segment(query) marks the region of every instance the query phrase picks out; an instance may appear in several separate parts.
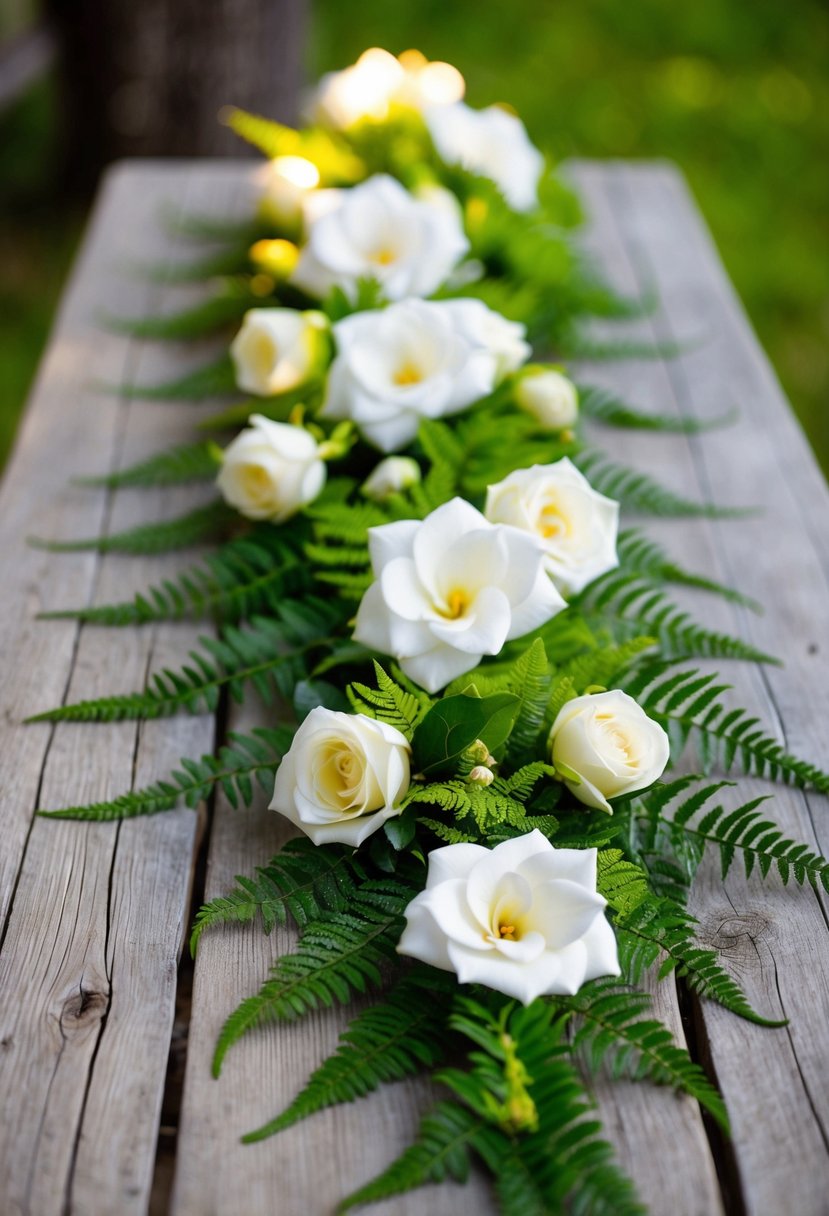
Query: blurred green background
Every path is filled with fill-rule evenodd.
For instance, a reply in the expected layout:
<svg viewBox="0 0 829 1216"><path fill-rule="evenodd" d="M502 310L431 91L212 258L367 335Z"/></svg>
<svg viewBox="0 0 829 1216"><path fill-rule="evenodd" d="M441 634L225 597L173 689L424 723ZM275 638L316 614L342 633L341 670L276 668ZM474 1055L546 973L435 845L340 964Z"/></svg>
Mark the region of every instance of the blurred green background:
<svg viewBox="0 0 829 1216"><path fill-rule="evenodd" d="M821 0L697 0L689 6L657 0L518 0L498 5L477 0L419 0L418 4L393 6L388 0L315 0L306 62L309 78L352 61L370 44L398 52L411 46L456 64L468 80L468 99L474 106L507 100L520 112L536 142L555 157L669 157L683 167L744 303L825 468L829 470L829 272L826 231L829 226L829 7ZM0 460L8 447L82 220L80 212L60 202L53 179L54 98L50 82L45 80L0 119L0 179L7 183L0 209L0 264L4 269L0 308Z"/></svg>

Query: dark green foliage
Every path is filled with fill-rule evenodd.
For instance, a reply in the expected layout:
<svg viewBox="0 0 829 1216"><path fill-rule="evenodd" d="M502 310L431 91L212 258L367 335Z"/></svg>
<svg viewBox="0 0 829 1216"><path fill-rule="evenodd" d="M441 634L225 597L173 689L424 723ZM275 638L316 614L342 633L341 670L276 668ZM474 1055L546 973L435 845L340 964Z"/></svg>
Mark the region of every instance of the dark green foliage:
<svg viewBox="0 0 829 1216"><path fill-rule="evenodd" d="M338 1048L313 1074L301 1092L277 1118L242 1138L248 1143L262 1140L329 1106L352 1101L378 1088L381 1084L398 1080L438 1065L447 1052L446 1020L454 988L450 980L431 969L425 969L401 980L389 993L353 1018L341 1036Z"/></svg>
<svg viewBox="0 0 829 1216"><path fill-rule="evenodd" d="M216 396L225 396L238 392L233 364L229 354L224 354L217 360L171 381L155 385L139 385L111 386L109 390L125 397L161 401L168 400L183 401L188 400L199 401Z"/></svg>
<svg viewBox="0 0 829 1216"><path fill-rule="evenodd" d="M690 988L699 995L716 1001L741 1017L762 1026L780 1026L781 1022L764 1018L752 1008L741 989L722 967L716 951L699 946L694 939L694 920L688 913L670 900L649 898L630 910L615 917L615 927L622 971L629 983L637 984L644 969L652 967L665 956L659 967L659 977L663 978L673 972L684 979Z"/></svg>
<svg viewBox="0 0 829 1216"><path fill-rule="evenodd" d="M771 663L780 661L736 637L708 629L696 623L689 615L670 601L663 591L651 583L623 569L617 569L597 580L573 601L574 608L581 613L586 623L596 630L606 629L618 643L634 636L649 636L657 641L663 658L713 657Z"/></svg>
<svg viewBox="0 0 829 1216"><path fill-rule="evenodd" d="M249 536L229 541L216 553L207 556L201 564L192 566L174 579L167 579L123 603L44 613L43 617L49 619L70 618L100 625L124 626L164 620L205 619L228 623L263 613L277 614L284 599L298 596L307 587L307 571L299 553L276 529L261 529Z"/></svg>
<svg viewBox="0 0 829 1216"><path fill-rule="evenodd" d="M76 478L76 483L84 486L109 488L134 487L144 488L187 483L214 479L221 462L221 451L210 440L170 448L126 468L107 475Z"/></svg>
<svg viewBox="0 0 829 1216"><path fill-rule="evenodd" d="M706 846L710 845L719 849L723 879L727 876L736 854L741 854L747 878L753 872L755 864L764 878L775 866L785 885L792 877L800 886L807 882L815 888L829 890L829 862L806 845L787 839L778 826L762 814L759 808L768 800L761 796L728 811L721 805L710 806L712 799L733 784L724 781L702 786L681 801L677 801L695 778L683 778L675 782L660 786L637 801L636 813L641 815L645 834L641 848L654 851L666 843L691 877Z"/></svg>
<svg viewBox="0 0 829 1216"><path fill-rule="evenodd" d="M384 1173L342 1201L342 1211L449 1177L465 1180L473 1152L495 1177L501 1211L507 1216L557 1216L566 1212L594 1213L598 1216L643 1216L632 1184L613 1162L613 1150L601 1137L601 1126L593 1115L593 1105L571 1060L562 1033L563 1021L551 1007L540 1000L523 1009L501 998L487 1005L458 996L450 1027L474 1043L469 1070L445 1069L437 1076L451 1090L452 1098L438 1103L422 1120L416 1141Z"/></svg>
<svg viewBox="0 0 829 1216"><path fill-rule="evenodd" d="M632 407L609 390L599 387L578 385L579 403L582 413L596 420L618 427L692 434L729 424L737 420L735 411L709 419L699 419L679 416L672 414L646 413Z"/></svg>
<svg viewBox="0 0 829 1216"><path fill-rule="evenodd" d="M202 906L196 916L190 939L191 954L195 955L201 936L205 930L221 924L249 922L260 916L264 933L269 934L275 925L285 925L289 916L300 928L327 912L344 912L351 902L358 882L365 880L365 871L352 850L333 845L322 851L306 837L290 840L266 866L258 867L254 878L236 877L237 886L223 896L215 898Z"/></svg>
<svg viewBox="0 0 829 1216"><path fill-rule="evenodd" d="M575 1014L576 1024L573 1047L588 1063L594 1073L607 1066L613 1078L628 1077L668 1085L695 1098L714 1118L724 1131L728 1132L728 1118L722 1098L709 1081L701 1067L692 1061L686 1051L675 1044L670 1030L659 1021L649 1016L651 1004L648 994L631 990L613 979L594 981L583 988L575 997L557 998L556 1005Z"/></svg>
<svg viewBox="0 0 829 1216"><path fill-rule="evenodd" d="M171 519L136 526L123 531L101 536L71 541L56 541L29 537L30 545L52 552L71 552L93 550L101 553L114 552L142 555L158 554L217 540L238 524L239 516L220 499Z"/></svg>
<svg viewBox="0 0 829 1216"><path fill-rule="evenodd" d="M213 1062L213 1074L218 1076L227 1051L247 1032L270 1021L297 1018L317 1007L347 1002L354 995L381 983L381 967L395 958L394 949L403 927L402 912L414 893L412 889L392 879L364 883L351 901L347 912L326 913L304 927L296 951L278 958L270 976L257 994L246 999L226 1021L219 1035Z"/></svg>
<svg viewBox="0 0 829 1216"><path fill-rule="evenodd" d="M739 708L728 708L721 699L730 686L720 682L717 674L702 674L696 669L677 671L672 664L652 663L625 681L625 690L638 700L647 713L665 726L671 737L673 756L678 756L688 738L693 737L706 772L716 766L727 772L738 765L748 774L829 793L829 774L811 764L788 753L781 744L765 733L758 719Z"/></svg>
<svg viewBox="0 0 829 1216"><path fill-rule="evenodd" d="M131 319L108 317L103 318L103 325L112 331L146 339L179 340L191 340L202 337L226 326L240 323L246 310L262 305L262 300L251 292L243 280L228 279L224 283L220 292L190 308L174 314Z"/></svg>
<svg viewBox="0 0 829 1216"><path fill-rule="evenodd" d="M657 583L666 581L688 586L716 594L734 603L746 606L757 612L763 611L760 604L755 600L734 589L678 566L658 544L637 529L627 529L619 533L617 547L620 567Z"/></svg>
<svg viewBox="0 0 829 1216"><path fill-rule="evenodd" d="M647 474L632 470L614 463L602 453L592 450L580 452L572 458L597 491L620 502L625 509L662 517L694 517L727 518L744 516L753 512L752 508L730 508L689 500L661 485Z"/></svg>
<svg viewBox="0 0 829 1216"><path fill-rule="evenodd" d="M272 730L258 728L248 735L229 732L228 743L219 748L217 754L209 753L197 760L181 759L182 771L175 771L165 780L160 780L141 790L132 791L108 801L50 811L39 810L44 817L104 821L141 816L171 810L182 802L192 808L208 798L216 787L220 787L233 807L250 804L253 798L255 780L266 793L272 790L273 776L292 739L292 731L283 727Z"/></svg>
<svg viewBox="0 0 829 1216"><path fill-rule="evenodd" d="M191 663L177 671L166 669L152 675L145 691L90 700L62 706L35 716L29 721L77 721L94 722L158 718L181 712L199 713L216 711L221 691L226 690L235 701L242 702L245 683L250 682L267 703L272 704L277 693L290 697L298 680L308 675L311 655L331 645L330 633L341 624L341 616L337 609L308 597L299 606L288 599L281 604L275 616L253 618L244 629L226 625L219 638L204 637L200 639L201 651L190 651Z"/></svg>

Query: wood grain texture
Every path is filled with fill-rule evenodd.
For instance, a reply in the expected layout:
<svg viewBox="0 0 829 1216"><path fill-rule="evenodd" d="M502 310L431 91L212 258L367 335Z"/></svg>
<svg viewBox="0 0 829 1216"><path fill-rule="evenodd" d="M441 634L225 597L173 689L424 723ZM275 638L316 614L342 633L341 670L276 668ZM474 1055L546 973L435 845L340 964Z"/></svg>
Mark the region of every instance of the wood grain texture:
<svg viewBox="0 0 829 1216"><path fill-rule="evenodd" d="M785 661L783 668L721 663L734 690L733 703L750 708L787 747L827 767L829 760L825 723L829 705L829 638L818 607L827 597L826 551L829 534L829 494L814 459L753 336L680 176L668 166L584 165L574 173L601 228L596 251L622 288L656 286L662 305L651 320L631 330L658 339L699 340L699 344L676 360L607 365L600 376L644 405L685 416L706 416L737 404L740 421L730 430L685 438L612 434L613 455L655 474L681 492L735 506L762 505L762 513L747 519L649 527L685 565L725 581L758 599L765 607L762 617L702 594L683 597L708 626L736 632ZM776 875L746 882L737 864L723 885L716 859L708 859L696 884L693 905L703 942L718 946L754 1006L767 1015L790 1018L788 1029L775 1031L748 1025L707 1001L699 1011L700 1029L731 1114L734 1136L730 1151L745 1209L760 1216L779 1211L824 1213L829 1172L825 1078L829 1057L829 947L824 896L782 884ZM756 793L774 793L769 815L787 834L827 853L829 799L741 778L735 797L743 802Z"/></svg>
<svg viewBox="0 0 829 1216"><path fill-rule="evenodd" d="M140 687L152 667L179 663L194 631L183 625L112 631L33 621L38 609L124 598L182 561L46 554L22 547L22 535L87 536L182 510L198 490L106 493L67 486L67 477L117 467L192 435L199 405L131 402L91 393L88 382L162 381L206 361L211 346L164 346L101 333L95 319L103 311L134 315L178 309L200 289L154 286L122 272L126 260L189 256L158 224L161 202L227 215L244 212L250 171L238 164L132 165L112 174L65 301L0 498L0 641L5 665L0 776L3 848L0 852L0 918L6 930L0 961L0 1084L17 1099L0 1112L0 1209L31 1215L147 1212L175 993L176 959L186 925L198 817L188 810L117 826L32 821L33 808L107 796L165 774L180 757L210 749L215 728L210 717L102 726L20 726L21 717L61 701ZM648 530L685 566L731 583L766 603L763 617L699 592L674 595L708 626L741 634L787 661L783 669L723 663L737 703L752 709L793 750L827 766L828 640L820 609L829 588L829 499L821 475L760 352L679 176L667 166L575 165L591 220L587 241L612 282L628 293L655 282L662 304L653 316L605 334L705 340L678 360L630 360L579 367L580 380L612 386L638 406L681 415L741 407L738 426L692 438L594 428L594 439L617 460L651 472L680 493L736 505L767 504L764 517L727 521L648 521ZM693 1039L710 1061L729 1104L735 1135L726 1153L710 1145L696 1104L652 1087L597 1082L600 1115L654 1216L821 1214L826 1212L829 1032L829 975L825 902L813 893L733 872L723 886L716 865L705 863L694 897L703 939L725 947L726 959L758 1010L791 1019L785 1031L757 1029L707 1002L696 1003ZM238 1137L279 1112L333 1045L348 1014L339 1009L251 1033L229 1053L218 1082L209 1073L216 1036L227 1014L263 981L277 952L290 948L292 933L233 926L204 935L197 962L172 1211L177 1216L327 1214L341 1195L377 1172L410 1138L432 1094L418 1082L392 1086L350 1107L328 1111L258 1146L241 1146ZM284 839L284 825L263 806L235 813L220 796L212 814L206 899L266 862ZM377 1207L378 1216L493 1212L489 1187L478 1175L468 1187L431 1188ZM826 799L776 787L771 814L790 835L829 852ZM656 1009L681 1042L685 1034L676 985L671 979L654 988ZM230 714L231 729L263 720L263 711L251 705ZM767 786L740 780L739 798ZM724 1199L713 1154L723 1166Z"/></svg>
<svg viewBox="0 0 829 1216"><path fill-rule="evenodd" d="M4 788L4 817L19 869L7 892L8 919L0 966L2 994L0 1074L5 1092L19 1097L3 1106L0 1167L4 1212L40 1214L145 1212L152 1174L175 998L177 958L187 918L197 816L185 809L150 822L90 826L31 819L33 807L57 807L112 795L167 774L180 757L211 749L214 725L209 717L142 724L18 726L20 716L64 701L141 688L153 667L180 660L197 632L186 624L110 631L61 622L35 623L2 613L11 672L3 758L13 778ZM147 168L137 178L128 168L111 174L96 222L70 289L5 487L3 596L18 613L29 588L28 609L120 600L178 568L177 558L131 559L116 555L50 555L24 549L24 534L92 535L179 512L202 491L172 490L151 496L65 487L68 476L120 467L192 434L193 406L148 407L91 389L92 378L118 385L167 374L156 348L101 332L96 321L103 309L118 314L166 307L164 290L117 268L138 244L153 261L175 253L159 222L159 205L173 193L183 205L199 174Z"/></svg>

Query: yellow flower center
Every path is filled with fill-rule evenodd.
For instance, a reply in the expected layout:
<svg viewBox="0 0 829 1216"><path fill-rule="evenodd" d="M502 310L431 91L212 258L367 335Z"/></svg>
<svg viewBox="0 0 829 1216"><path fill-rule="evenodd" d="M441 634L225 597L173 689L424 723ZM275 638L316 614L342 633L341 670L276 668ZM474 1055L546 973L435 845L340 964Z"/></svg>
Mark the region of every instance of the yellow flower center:
<svg viewBox="0 0 829 1216"><path fill-rule="evenodd" d="M503 939L512 941L516 941L516 928L514 925L506 924L501 924L498 928L499 936Z"/></svg>
<svg viewBox="0 0 829 1216"><path fill-rule="evenodd" d="M278 352L275 342L268 334L261 332L254 336L248 349L249 358L257 373L262 376L267 375L274 367L278 359Z"/></svg>
<svg viewBox="0 0 829 1216"><path fill-rule="evenodd" d="M540 512L538 524L538 531L546 539L569 533L569 521L557 502L553 500L548 500Z"/></svg>
<svg viewBox="0 0 829 1216"><path fill-rule="evenodd" d="M459 589L455 589L447 596L447 609L440 614L449 619L456 620L464 615L469 605L469 599L466 592Z"/></svg>
<svg viewBox="0 0 829 1216"><path fill-rule="evenodd" d="M397 258L397 254L395 250L387 246L383 246L368 255L368 260L377 265L382 266L387 266L395 262Z"/></svg>
<svg viewBox="0 0 829 1216"><path fill-rule="evenodd" d="M409 362L403 364L398 368L393 377L393 382L400 386L406 386L420 383L423 378L421 371L415 364Z"/></svg>

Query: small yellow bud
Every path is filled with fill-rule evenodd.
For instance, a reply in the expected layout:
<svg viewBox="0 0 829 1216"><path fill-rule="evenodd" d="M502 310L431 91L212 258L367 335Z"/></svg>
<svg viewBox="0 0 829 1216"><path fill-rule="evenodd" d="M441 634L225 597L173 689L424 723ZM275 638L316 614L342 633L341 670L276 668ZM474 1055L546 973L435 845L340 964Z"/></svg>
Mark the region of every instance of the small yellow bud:
<svg viewBox="0 0 829 1216"><path fill-rule="evenodd" d="M299 249L293 242L281 238L277 239L262 239L254 243L249 250L249 258L257 267L271 275L274 279L283 281L289 277L295 268L299 258Z"/></svg>

